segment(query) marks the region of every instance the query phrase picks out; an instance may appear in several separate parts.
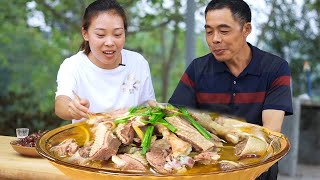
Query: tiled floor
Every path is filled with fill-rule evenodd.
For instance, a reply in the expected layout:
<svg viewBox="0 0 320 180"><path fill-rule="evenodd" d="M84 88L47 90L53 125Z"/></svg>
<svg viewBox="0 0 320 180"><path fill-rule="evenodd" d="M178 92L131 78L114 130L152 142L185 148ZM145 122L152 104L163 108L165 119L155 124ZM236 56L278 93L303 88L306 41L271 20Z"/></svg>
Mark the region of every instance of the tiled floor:
<svg viewBox="0 0 320 180"><path fill-rule="evenodd" d="M297 172L295 177L291 177L279 174L281 175L278 176L278 180L320 180L320 164L319 166L303 165L298 165L298 172Z"/></svg>

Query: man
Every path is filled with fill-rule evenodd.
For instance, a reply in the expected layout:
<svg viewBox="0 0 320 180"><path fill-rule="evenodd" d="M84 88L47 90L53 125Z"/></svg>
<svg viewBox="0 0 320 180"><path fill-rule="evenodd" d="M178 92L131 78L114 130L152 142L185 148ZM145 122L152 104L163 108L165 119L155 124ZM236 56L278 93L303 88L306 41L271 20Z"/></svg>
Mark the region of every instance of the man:
<svg viewBox="0 0 320 180"><path fill-rule="evenodd" d="M242 0L212 0L207 6L205 12L205 18L206 22L205 27L207 44L212 52L204 56L193 60L185 72L169 101L170 104L186 106L192 108L203 109L228 114L244 119L248 122L260 125L280 133L284 115L289 115L293 114L290 85L290 71L287 62L281 58L261 50L246 42L246 38L250 34L252 29L251 22L251 11L247 3ZM259 179L277 179L278 168L276 164L268 172L261 175Z"/></svg>

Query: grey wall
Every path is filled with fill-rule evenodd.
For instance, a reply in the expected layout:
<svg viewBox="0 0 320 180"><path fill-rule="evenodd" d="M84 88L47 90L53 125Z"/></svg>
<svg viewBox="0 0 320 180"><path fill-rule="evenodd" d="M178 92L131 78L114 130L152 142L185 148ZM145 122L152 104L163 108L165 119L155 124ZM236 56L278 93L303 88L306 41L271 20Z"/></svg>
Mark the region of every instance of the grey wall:
<svg viewBox="0 0 320 180"><path fill-rule="evenodd" d="M294 98L293 101L293 110L294 114L290 116L286 116L283 123L282 129L282 133L287 136L291 144L291 148L289 152L279 163L279 173L291 176L295 176L296 175L298 160L299 142L300 116L301 108L300 102L299 100Z"/></svg>
<svg viewBox="0 0 320 180"><path fill-rule="evenodd" d="M293 101L294 115L286 117L284 121L283 126L282 133L287 136L291 143L291 149L289 153L279 162L279 173L291 176L295 176L296 174L298 164L316 165L320 165L320 103L309 100L300 100L296 98Z"/></svg>
<svg viewBox="0 0 320 180"><path fill-rule="evenodd" d="M308 101L300 103L302 104L301 109L300 132L299 141L299 154L298 163L302 164L315 165L320 165L320 107L319 103L312 102Z"/></svg>

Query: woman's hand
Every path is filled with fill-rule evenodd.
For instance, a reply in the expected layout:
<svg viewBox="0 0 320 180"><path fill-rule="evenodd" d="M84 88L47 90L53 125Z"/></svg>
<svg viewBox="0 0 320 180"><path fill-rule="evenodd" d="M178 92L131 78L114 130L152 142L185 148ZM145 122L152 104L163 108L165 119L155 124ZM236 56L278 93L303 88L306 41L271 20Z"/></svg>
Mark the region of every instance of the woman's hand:
<svg viewBox="0 0 320 180"><path fill-rule="evenodd" d="M76 98L75 99L69 102L68 107L68 112L69 112L71 117L74 119L78 120L84 118L88 118L89 108L90 104L89 100L86 99Z"/></svg>
<svg viewBox="0 0 320 180"><path fill-rule="evenodd" d="M150 106L153 107L157 106L157 102L154 100L150 100L146 103Z"/></svg>
<svg viewBox="0 0 320 180"><path fill-rule="evenodd" d="M69 97L64 95L59 95L61 96L57 96L55 102L55 111L56 115L62 119L67 120L78 119L76 120L83 118L88 118L88 114L90 114L89 110L90 104L89 100L83 98L83 99L77 96L73 100Z"/></svg>

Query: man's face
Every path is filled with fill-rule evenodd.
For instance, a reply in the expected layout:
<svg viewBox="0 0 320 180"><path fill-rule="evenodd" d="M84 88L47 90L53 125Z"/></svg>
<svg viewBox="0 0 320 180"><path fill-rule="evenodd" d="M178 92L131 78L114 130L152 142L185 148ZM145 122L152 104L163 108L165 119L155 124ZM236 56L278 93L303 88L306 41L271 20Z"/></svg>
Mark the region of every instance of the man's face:
<svg viewBox="0 0 320 180"><path fill-rule="evenodd" d="M247 23L242 27L239 22L234 19L231 12L227 7L223 9L213 10L207 12L205 29L206 31L206 40L209 47L212 53L218 61L225 62L231 62L241 57L241 50L245 47L246 43L246 37L250 34L251 30L251 24Z"/></svg>

